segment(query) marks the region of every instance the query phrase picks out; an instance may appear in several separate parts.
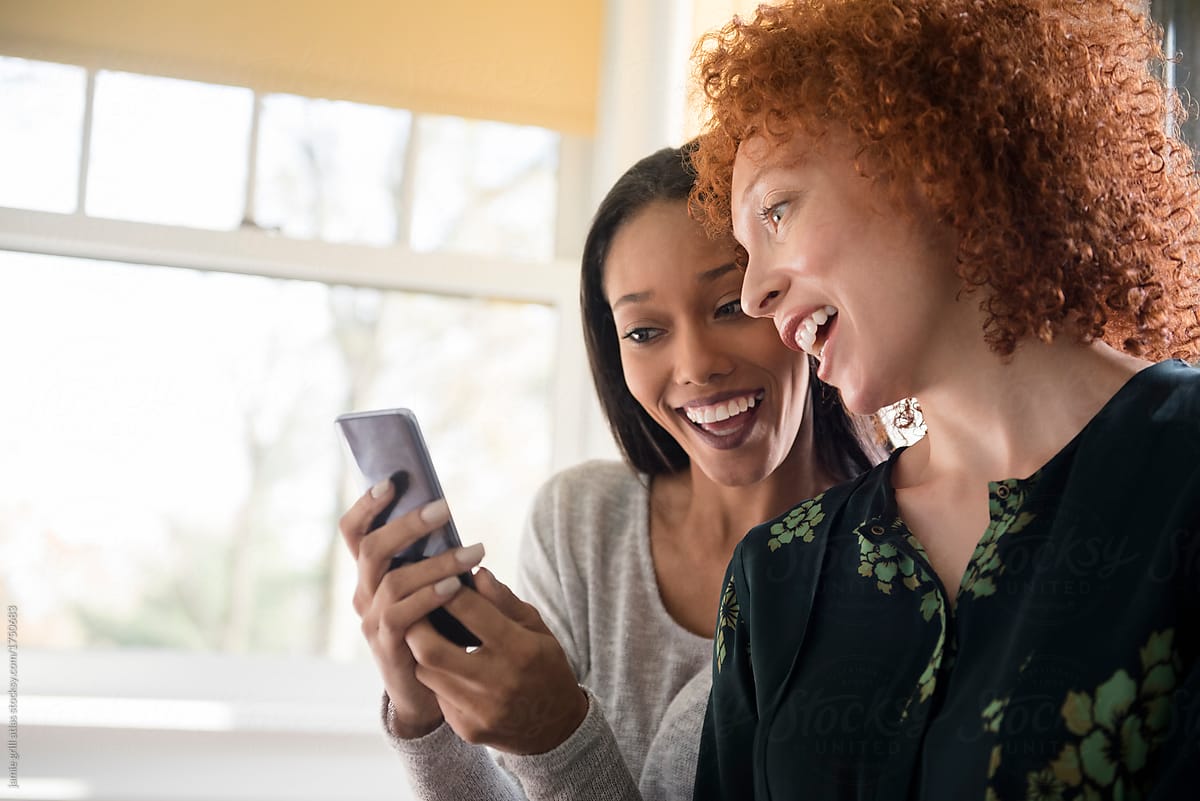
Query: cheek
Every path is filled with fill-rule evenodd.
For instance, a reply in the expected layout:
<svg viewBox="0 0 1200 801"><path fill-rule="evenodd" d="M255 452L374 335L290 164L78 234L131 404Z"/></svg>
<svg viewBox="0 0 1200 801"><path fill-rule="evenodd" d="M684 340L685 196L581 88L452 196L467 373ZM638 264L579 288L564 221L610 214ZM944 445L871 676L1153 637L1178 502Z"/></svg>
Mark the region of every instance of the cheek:
<svg viewBox="0 0 1200 801"><path fill-rule="evenodd" d="M773 374L782 385L806 384L808 379L807 369L808 365L807 356L792 350L783 345L774 323L769 320L760 320L755 322L756 327L746 353L753 356L753 360Z"/></svg>
<svg viewBox="0 0 1200 801"><path fill-rule="evenodd" d="M811 212L802 224L798 221L775 246L780 266L784 272L794 276L813 276L821 273L845 255L846 249L859 241L859 237L839 219L835 209Z"/></svg>
<svg viewBox="0 0 1200 801"><path fill-rule="evenodd" d="M807 395L810 383L809 367L806 355L789 360L786 366L788 381L787 387L789 391L788 406L788 411L798 415L803 414L804 402Z"/></svg>
<svg viewBox="0 0 1200 801"><path fill-rule="evenodd" d="M650 412L652 416L657 417L657 404L661 395L662 383L657 379L656 372L644 359L639 359L636 354L622 353L622 368L625 380L630 392L638 403Z"/></svg>

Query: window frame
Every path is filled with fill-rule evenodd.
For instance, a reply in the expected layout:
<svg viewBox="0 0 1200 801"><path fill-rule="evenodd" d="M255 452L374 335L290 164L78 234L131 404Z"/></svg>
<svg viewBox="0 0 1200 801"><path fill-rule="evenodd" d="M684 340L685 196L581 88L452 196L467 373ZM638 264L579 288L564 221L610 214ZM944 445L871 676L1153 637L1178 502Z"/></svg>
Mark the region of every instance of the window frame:
<svg viewBox="0 0 1200 801"><path fill-rule="evenodd" d="M382 247L283 237L249 222L236 230L225 231L100 218L84 214L97 69L88 68L75 211L65 214L0 206L0 250L346 285L381 289L544 304L558 312L557 346L551 370L551 472L587 457L606 433L597 431L598 417L580 329L578 301L578 256L587 222L593 149L592 139L560 133L554 260L539 263L453 252L416 252L404 244ZM322 657L302 658L298 676L280 678L280 656L145 651L134 649L60 651L28 648L21 651L21 725L35 742L63 731L99 744L132 729L162 734L164 749L181 731L204 732L203 722L192 728L152 716L130 726L112 702L151 698L167 715L217 702L224 687L212 681L214 675L238 685L211 736L272 733L333 740L378 735L375 716L361 716L362 684L375 704L380 686L373 664ZM255 93L248 145L247 180L244 195L247 221L253 210L261 94ZM406 206L397 237L407 237L412 203ZM404 171L404 197L412 198L413 170ZM164 798L173 795L173 786L150 784ZM313 688L345 688L349 682L358 688L329 694ZM345 704L353 705L354 717L347 717ZM409 162L417 142L409 141Z"/></svg>

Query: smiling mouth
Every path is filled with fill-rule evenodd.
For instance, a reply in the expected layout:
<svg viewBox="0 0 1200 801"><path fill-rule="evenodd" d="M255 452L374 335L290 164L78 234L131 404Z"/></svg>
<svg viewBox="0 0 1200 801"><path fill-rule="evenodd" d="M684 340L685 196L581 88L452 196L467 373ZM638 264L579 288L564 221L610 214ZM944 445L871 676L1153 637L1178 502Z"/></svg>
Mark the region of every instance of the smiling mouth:
<svg viewBox="0 0 1200 801"><path fill-rule="evenodd" d="M761 390L753 393L749 393L715 403L701 406L682 407L680 411L694 424L699 425L725 421L747 412L755 407L764 394Z"/></svg>
<svg viewBox="0 0 1200 801"><path fill-rule="evenodd" d="M828 305L813 312L802 320L795 333L795 343L807 354L820 359L823 354L825 345L827 342L832 325L830 321L837 315L837 308Z"/></svg>
<svg viewBox="0 0 1200 801"><path fill-rule="evenodd" d="M748 436L765 393L762 389L723 398L717 402L680 407L675 410L689 422L692 429L711 445L722 449L736 446Z"/></svg>

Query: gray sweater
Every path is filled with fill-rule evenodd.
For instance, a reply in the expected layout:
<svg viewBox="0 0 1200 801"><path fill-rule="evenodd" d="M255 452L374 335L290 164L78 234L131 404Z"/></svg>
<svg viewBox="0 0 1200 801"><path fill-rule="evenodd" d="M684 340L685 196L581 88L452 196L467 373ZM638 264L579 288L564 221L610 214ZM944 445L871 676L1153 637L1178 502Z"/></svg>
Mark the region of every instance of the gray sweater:
<svg viewBox="0 0 1200 801"><path fill-rule="evenodd" d="M644 480L620 463L593 461L558 473L539 491L521 548L518 594L537 608L560 642L580 684L589 692L589 712L580 727L566 742L548 753L528 756L498 755L495 761L487 749L465 743L445 724L423 738L404 740L387 735L404 759L417 796L428 801L475 799L674 801L691 798L700 732L711 681L711 640L688 632L666 613L658 589L649 543L649 494Z"/></svg>

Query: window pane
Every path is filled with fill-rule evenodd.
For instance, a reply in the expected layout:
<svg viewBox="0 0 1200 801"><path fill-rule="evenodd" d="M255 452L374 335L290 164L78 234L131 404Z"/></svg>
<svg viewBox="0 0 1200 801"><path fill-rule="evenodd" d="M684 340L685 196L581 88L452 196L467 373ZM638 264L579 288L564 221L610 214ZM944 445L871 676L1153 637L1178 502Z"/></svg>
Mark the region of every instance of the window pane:
<svg viewBox="0 0 1200 801"><path fill-rule="evenodd" d="M401 181L411 122L410 112L343 102L315 100L285 95L271 95L263 98L258 151L255 220L260 226L278 228L289 236L379 245L395 243L401 207Z"/></svg>
<svg viewBox="0 0 1200 801"><path fill-rule="evenodd" d="M487 544L487 564L511 579L518 538L533 492L549 471L549 377L557 315L548 307L326 286L316 283L0 252L0 336L23 347L5 349L5 373L20 378L26 391L0 394L0 554L0 595L21 608L23 646L52 648L150 646L223 651L364 653L350 600L354 570L336 529L337 518L363 489L331 421L342 411L407 405L418 412L463 538Z"/></svg>
<svg viewBox="0 0 1200 801"><path fill-rule="evenodd" d="M550 260L554 254L559 134L538 128L424 115L417 117L417 163L411 247L419 251L450 250L501 255L530 260Z"/></svg>
<svg viewBox="0 0 1200 801"><path fill-rule="evenodd" d="M83 68L0 56L0 205L66 213L75 211L87 74Z"/></svg>
<svg viewBox="0 0 1200 801"><path fill-rule="evenodd" d="M1197 120L1194 105L1195 98L1200 95L1200 82L1197 78L1197 69L1200 65L1200 12L1190 0L1152 0L1150 7L1153 18L1164 29L1164 51L1169 60L1164 66L1166 83L1173 88L1177 88L1186 105L1193 104L1181 125L1181 133L1192 149L1194 158L1200 161L1200 120Z"/></svg>
<svg viewBox="0 0 1200 801"><path fill-rule="evenodd" d="M101 71L96 78L92 140L86 209L89 215L205 228L230 229L238 227L244 215L248 143L254 94L248 89L123 73Z"/></svg>

